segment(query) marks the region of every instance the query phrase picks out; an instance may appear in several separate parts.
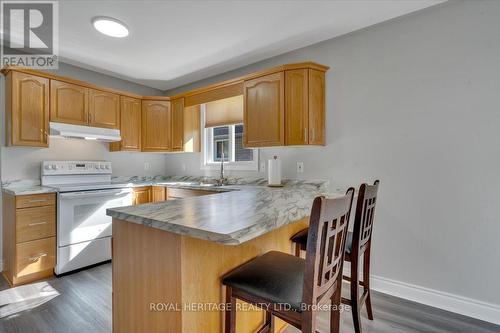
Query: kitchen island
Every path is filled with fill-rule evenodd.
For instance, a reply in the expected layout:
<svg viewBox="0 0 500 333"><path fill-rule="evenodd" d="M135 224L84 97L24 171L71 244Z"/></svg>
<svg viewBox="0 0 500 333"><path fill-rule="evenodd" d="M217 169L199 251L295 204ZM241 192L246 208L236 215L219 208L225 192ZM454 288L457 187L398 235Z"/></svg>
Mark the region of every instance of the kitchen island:
<svg viewBox="0 0 500 333"><path fill-rule="evenodd" d="M256 256L271 250L293 253L289 237L306 226L314 197L328 192L324 182L289 182L282 188L271 188L263 186L242 185L226 186L218 188L205 187L216 194L170 201L109 209L107 214L113 217L113 332L223 332L225 291L220 282L222 275ZM254 332L263 323L264 315L261 310L237 312L237 332ZM278 329L285 325L281 322L277 322Z"/></svg>

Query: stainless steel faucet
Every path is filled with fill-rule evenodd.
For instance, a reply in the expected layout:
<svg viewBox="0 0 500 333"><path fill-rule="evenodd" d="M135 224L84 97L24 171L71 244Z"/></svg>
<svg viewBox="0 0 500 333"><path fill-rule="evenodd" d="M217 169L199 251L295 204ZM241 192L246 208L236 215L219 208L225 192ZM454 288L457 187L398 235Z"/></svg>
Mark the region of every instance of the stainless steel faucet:
<svg viewBox="0 0 500 333"><path fill-rule="evenodd" d="M219 179L216 180L216 186L222 186L226 183L227 179L224 176L224 154L225 153L221 152L221 162L220 175Z"/></svg>

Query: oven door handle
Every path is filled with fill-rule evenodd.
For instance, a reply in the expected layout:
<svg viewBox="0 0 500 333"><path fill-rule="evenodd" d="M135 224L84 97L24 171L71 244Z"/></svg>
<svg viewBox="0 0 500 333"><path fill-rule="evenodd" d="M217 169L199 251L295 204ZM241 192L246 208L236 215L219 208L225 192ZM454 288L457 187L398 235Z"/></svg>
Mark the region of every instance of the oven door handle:
<svg viewBox="0 0 500 333"><path fill-rule="evenodd" d="M133 193L131 189L120 189L118 190L108 190L92 191L72 192L64 193L60 193L59 195L61 199L83 198L94 197L98 197L123 194L125 195Z"/></svg>

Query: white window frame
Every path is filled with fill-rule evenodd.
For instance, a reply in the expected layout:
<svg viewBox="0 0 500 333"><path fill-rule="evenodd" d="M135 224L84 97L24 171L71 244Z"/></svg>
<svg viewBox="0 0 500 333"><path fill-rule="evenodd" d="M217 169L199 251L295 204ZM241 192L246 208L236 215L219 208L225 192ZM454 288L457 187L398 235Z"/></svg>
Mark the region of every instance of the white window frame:
<svg viewBox="0 0 500 333"><path fill-rule="evenodd" d="M212 138L213 133L212 128L205 128L205 106L201 104L201 112L200 112L202 128L201 143L201 150L202 154L201 159L201 169L218 170L220 167L221 162L213 162L213 136ZM235 152L234 139L235 141L234 124L229 127L229 138L230 143L229 156L229 161L224 163L224 168L227 170L243 170L258 171L259 149L252 149L253 153L253 161L234 161Z"/></svg>

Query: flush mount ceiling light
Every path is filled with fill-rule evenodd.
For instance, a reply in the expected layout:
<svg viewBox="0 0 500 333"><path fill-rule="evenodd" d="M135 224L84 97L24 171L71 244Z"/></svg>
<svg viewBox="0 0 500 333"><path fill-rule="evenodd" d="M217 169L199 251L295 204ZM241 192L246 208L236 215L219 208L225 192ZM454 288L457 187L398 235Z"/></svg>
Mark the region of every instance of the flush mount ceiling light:
<svg viewBox="0 0 500 333"><path fill-rule="evenodd" d="M92 23L95 29L101 33L108 36L119 38L125 37L129 35L129 30L126 25L122 22L114 18L110 17L99 16L92 19Z"/></svg>

